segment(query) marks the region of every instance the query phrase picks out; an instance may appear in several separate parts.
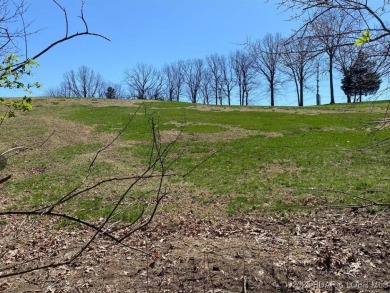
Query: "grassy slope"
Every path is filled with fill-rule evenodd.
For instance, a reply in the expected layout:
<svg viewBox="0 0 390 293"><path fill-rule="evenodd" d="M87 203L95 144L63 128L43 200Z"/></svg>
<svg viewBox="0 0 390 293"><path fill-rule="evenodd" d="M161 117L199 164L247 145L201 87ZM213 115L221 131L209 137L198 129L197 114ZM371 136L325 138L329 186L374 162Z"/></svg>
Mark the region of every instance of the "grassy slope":
<svg viewBox="0 0 390 293"><path fill-rule="evenodd" d="M390 128L378 130L387 110L388 102L382 102L350 106L344 105L303 108L239 108L194 106L182 103L153 102L142 105L138 102L118 101L113 102L90 100L37 100L33 111L4 125L1 130L6 134L0 143L1 149L7 149L16 141L22 144L41 141L54 129L60 132L63 124L71 134L58 143L52 142L27 154L11 157L6 171L17 173L13 181L2 187L8 195L20 194L17 200L9 201L13 208L21 205L38 207L59 197L81 181L95 151L110 140L127 122L132 113L141 105L139 112L114 148L100 159L90 178L90 182L112 175L121 176L141 170L149 159L149 150L146 146L152 137L150 129L150 116L154 117L159 127L163 141L173 140L178 132L182 132L181 138L175 145L169 157L175 172L186 172L210 154L217 153L184 179L172 179L173 186L183 186L196 197L200 205L212 205L216 201L222 201L228 214L253 210L268 211L311 205L362 203L362 198L383 202L389 202L390 153L379 142L390 137ZM65 207L74 210L78 217L102 217L109 212L110 202L107 198L119 193L121 185L103 189ZM118 216L123 219L131 219L137 215L136 204L133 210ZM77 129L87 126L90 130L87 135ZM52 122L52 118L59 122L57 127ZM136 193L142 194L142 187Z"/></svg>

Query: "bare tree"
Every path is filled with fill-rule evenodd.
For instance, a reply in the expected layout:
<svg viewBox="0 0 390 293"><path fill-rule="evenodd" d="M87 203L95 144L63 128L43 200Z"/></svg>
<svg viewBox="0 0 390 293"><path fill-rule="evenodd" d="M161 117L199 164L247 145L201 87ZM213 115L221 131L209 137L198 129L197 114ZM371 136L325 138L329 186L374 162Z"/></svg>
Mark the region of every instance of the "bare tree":
<svg viewBox="0 0 390 293"><path fill-rule="evenodd" d="M164 75L164 80L165 80L164 84L165 90L164 88L166 99L169 101L173 101L174 99L175 88L174 83L174 77L173 66L174 66L172 63L168 65L164 65L162 71Z"/></svg>
<svg viewBox="0 0 390 293"><path fill-rule="evenodd" d="M164 89L167 100L172 101L174 100L179 101L183 90L184 80L184 76L183 67L184 61L178 61L164 66L162 71L164 75L164 79L165 83L164 82L165 89Z"/></svg>
<svg viewBox="0 0 390 293"><path fill-rule="evenodd" d="M105 97L104 92L106 89L106 84L103 79L99 73L95 73L93 69L89 68L86 66L81 66L76 71L72 70L64 74L64 79L63 81L57 90L49 90L48 94L52 96L75 97L91 98L98 97Z"/></svg>
<svg viewBox="0 0 390 293"><path fill-rule="evenodd" d="M298 103L298 106L304 106L304 88L305 88L307 79L312 76L315 72L315 57L313 45L313 40L304 38L301 37L289 42L285 44L285 48L283 54L282 53L283 64L285 68L284 71L293 80L295 85Z"/></svg>
<svg viewBox="0 0 390 293"><path fill-rule="evenodd" d="M235 77L234 68L234 54L231 53L227 59L224 55L221 59L222 81L223 87L222 85L222 90L227 99L228 103L228 105L231 105L232 94L233 90L237 84L237 81Z"/></svg>
<svg viewBox="0 0 390 293"><path fill-rule="evenodd" d="M237 50L232 56L233 64L234 71L236 76L237 84L239 88L239 97L240 105L249 105L249 94L254 88L256 84L255 79L256 74L254 69L252 59L250 54L246 52L241 50Z"/></svg>
<svg viewBox="0 0 390 293"><path fill-rule="evenodd" d="M202 74L202 78L200 87L200 91L202 95L203 99L203 104L209 104L210 102L211 95L214 91L213 86L214 86L213 81L213 73L212 73L210 68L209 67L205 67Z"/></svg>
<svg viewBox="0 0 390 293"><path fill-rule="evenodd" d="M179 101L182 95L185 82L185 74L184 70L185 66L185 62L183 60L179 60L173 68L174 80L175 89L176 101Z"/></svg>
<svg viewBox="0 0 390 293"><path fill-rule="evenodd" d="M342 47L342 44L353 41L359 36L355 34L357 24L356 17L346 13L342 10L330 10L323 13L317 17L315 21L310 22L308 33L309 37L313 38L318 44L317 48L320 52L324 52L328 58L328 66L330 95L330 104L335 104L334 87L334 73L333 73L335 58L338 48Z"/></svg>
<svg viewBox="0 0 390 293"><path fill-rule="evenodd" d="M277 86L280 82L278 75L279 68L281 65L281 57L283 46L283 41L282 37L280 33L274 35L267 33L263 39L253 42L249 42L249 51L253 57L254 65L257 71L267 80L269 88L270 96L270 102L271 106L275 106L275 93Z"/></svg>
<svg viewBox="0 0 390 293"><path fill-rule="evenodd" d="M151 99L158 100L164 100L163 88L164 84L164 78L163 74L160 71L156 70L154 78L155 82L153 87L151 87L147 94Z"/></svg>
<svg viewBox="0 0 390 293"><path fill-rule="evenodd" d="M187 60L184 65L183 70L185 78L185 82L187 87L188 94L191 102L193 103L197 103L202 80L203 76L203 73L204 63L202 59L194 59L190 60Z"/></svg>
<svg viewBox="0 0 390 293"><path fill-rule="evenodd" d="M52 97L71 97L71 93L67 90L69 89L63 81L59 86L53 87L48 88L45 92L45 96Z"/></svg>
<svg viewBox="0 0 390 293"><path fill-rule="evenodd" d="M206 57L207 67L208 67L208 71L210 74L210 84L213 95L215 99L215 105L218 105L218 100L222 105L222 90L223 78L222 57L217 54L213 54L211 55Z"/></svg>
<svg viewBox="0 0 390 293"><path fill-rule="evenodd" d="M131 92L131 96L139 99L143 99L154 98L156 91L160 91L162 86L161 76L157 70L153 66L142 63L138 63L134 68L125 70L125 82L128 86Z"/></svg>

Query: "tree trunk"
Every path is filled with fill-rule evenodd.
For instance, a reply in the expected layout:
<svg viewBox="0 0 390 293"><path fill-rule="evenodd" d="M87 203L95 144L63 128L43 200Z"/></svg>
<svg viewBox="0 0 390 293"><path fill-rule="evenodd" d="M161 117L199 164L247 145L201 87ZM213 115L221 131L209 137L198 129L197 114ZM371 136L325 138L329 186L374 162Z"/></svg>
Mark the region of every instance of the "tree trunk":
<svg viewBox="0 0 390 293"><path fill-rule="evenodd" d="M298 83L295 78L294 83L295 81L296 91L298 103L298 107L300 104L300 95Z"/></svg>
<svg viewBox="0 0 390 293"><path fill-rule="evenodd" d="M299 102L299 106L303 106L304 102L303 104L304 90L304 79L300 79L300 93Z"/></svg>
<svg viewBox="0 0 390 293"><path fill-rule="evenodd" d="M329 70L330 88L330 104L334 104L335 102L334 92L333 75L333 54L330 54L329 57L330 57L329 62Z"/></svg>

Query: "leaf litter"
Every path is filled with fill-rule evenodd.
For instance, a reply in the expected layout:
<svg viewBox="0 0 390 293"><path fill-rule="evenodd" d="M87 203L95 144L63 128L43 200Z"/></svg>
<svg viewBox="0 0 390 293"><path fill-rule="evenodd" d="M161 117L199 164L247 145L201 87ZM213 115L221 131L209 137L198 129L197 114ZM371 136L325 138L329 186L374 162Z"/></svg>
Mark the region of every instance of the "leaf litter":
<svg viewBox="0 0 390 293"><path fill-rule="evenodd" d="M341 211L313 209L309 212L281 213L266 215L255 214L233 217L215 215L199 218L191 210L179 215L158 216L150 226L134 235L126 243L129 247L114 244L101 236L72 264L33 272L23 275L0 279L0 292L246 292L265 292L385 292L390 289L388 274L390 254L389 221L388 210L373 215L366 210L345 210ZM32 218L20 218L20 222L10 221L0 227L0 254L1 266L0 275L7 271L8 266L18 263L17 270L68 258L87 242L92 233L84 228L54 228L58 221L53 219L42 222Z"/></svg>

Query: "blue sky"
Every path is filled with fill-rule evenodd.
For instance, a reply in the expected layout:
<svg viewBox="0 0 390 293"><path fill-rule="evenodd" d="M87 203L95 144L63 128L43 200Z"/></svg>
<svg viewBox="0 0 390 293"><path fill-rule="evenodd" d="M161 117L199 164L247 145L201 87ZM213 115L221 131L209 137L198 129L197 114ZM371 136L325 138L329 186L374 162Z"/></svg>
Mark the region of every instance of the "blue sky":
<svg viewBox="0 0 390 293"><path fill-rule="evenodd" d="M287 21L289 15L278 10L274 1L265 2L261 0L95 0L86 0L84 12L90 31L98 33L110 38L111 42L95 37L88 36L80 37L59 45L37 60L41 66L34 71L34 80L39 81L43 86L41 90L34 90L33 95L43 95L48 88L59 85L63 79L63 74L82 65L88 66L100 74L108 81L118 83L122 82L125 70L140 62L154 65L158 68L167 63L180 59L203 58L213 53L226 54L238 48L249 37L253 39L261 38L267 33L280 33L284 36L289 36L292 28L299 24ZM33 0L25 19L32 21L30 30L40 30L30 37L28 45L31 56L54 41L64 36L65 26L62 11L50 0ZM61 4L66 5L70 26L70 33L84 30L80 18L80 0L62 0ZM295 105L296 99L293 92L278 100L276 104ZM307 104L314 103L314 94L307 94ZM328 101L326 83L324 79L324 102ZM342 93L336 92L336 98L344 99ZM265 98L263 103L268 103Z"/></svg>

